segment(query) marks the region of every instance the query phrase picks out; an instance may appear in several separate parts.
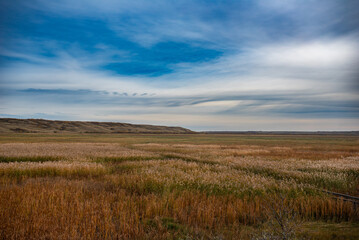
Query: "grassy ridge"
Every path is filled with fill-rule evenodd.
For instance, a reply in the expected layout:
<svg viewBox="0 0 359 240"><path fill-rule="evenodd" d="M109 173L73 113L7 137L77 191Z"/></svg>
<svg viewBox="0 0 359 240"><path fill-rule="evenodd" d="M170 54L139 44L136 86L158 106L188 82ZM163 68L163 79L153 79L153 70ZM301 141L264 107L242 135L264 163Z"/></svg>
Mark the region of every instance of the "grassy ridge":
<svg viewBox="0 0 359 240"><path fill-rule="evenodd" d="M95 122L73 121L58 121L39 119L26 119L4 118L0 118L0 133L153 133L160 134L164 133L171 134L176 134L193 133L192 131L181 127L172 127L162 126L131 124L126 123L106 122Z"/></svg>

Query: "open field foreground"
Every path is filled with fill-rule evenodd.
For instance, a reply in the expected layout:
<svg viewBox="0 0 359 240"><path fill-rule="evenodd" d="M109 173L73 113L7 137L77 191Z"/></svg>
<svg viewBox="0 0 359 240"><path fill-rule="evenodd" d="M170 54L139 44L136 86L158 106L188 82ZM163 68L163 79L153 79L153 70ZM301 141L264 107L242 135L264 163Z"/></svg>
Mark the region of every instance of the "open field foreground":
<svg viewBox="0 0 359 240"><path fill-rule="evenodd" d="M276 237L283 233L289 239L359 239L359 205L351 201L344 201L321 191L327 190L359 197L359 137L340 135L225 135L205 134L171 135L78 134L74 135L56 134L1 134L0 139L0 239L285 239Z"/></svg>

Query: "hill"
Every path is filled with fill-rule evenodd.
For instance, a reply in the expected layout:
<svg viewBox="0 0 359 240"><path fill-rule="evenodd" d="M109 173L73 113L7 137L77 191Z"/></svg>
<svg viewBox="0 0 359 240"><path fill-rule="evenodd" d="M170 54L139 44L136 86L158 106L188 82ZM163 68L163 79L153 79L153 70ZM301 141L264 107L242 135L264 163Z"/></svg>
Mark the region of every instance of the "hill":
<svg viewBox="0 0 359 240"><path fill-rule="evenodd" d="M180 127L172 127L162 126L146 125L134 124L111 122L96 122L74 121L59 121L55 120L33 119L0 118L0 133L13 133L11 132L20 133L141 133L182 134L195 133L188 129Z"/></svg>

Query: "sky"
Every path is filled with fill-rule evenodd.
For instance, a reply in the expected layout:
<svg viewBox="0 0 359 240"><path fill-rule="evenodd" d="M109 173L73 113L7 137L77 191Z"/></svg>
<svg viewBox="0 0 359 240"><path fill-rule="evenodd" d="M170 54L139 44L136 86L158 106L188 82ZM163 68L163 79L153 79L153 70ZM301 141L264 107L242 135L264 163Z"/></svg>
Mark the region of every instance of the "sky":
<svg viewBox="0 0 359 240"><path fill-rule="evenodd" d="M27 118L39 118L55 120L107 121L187 127L193 130L262 131L329 131L359 130L359 0L222 0L165 0L60 0L56 1L40 0L0 0L0 117Z"/></svg>

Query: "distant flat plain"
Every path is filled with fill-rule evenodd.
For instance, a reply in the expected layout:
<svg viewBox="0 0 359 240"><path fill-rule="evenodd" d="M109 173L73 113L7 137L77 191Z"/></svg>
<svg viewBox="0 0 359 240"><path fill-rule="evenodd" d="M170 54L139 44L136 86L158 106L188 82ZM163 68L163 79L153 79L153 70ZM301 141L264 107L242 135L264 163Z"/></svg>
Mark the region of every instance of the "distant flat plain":
<svg viewBox="0 0 359 240"><path fill-rule="evenodd" d="M259 239L266 234L272 235L281 230L272 214L288 208L288 221L293 221L293 233L297 238L322 239L359 239L359 206L322 192L327 190L359 197L359 135L333 134L318 135L312 134L192 134L110 134L68 133L5 133L0 135L0 239Z"/></svg>

